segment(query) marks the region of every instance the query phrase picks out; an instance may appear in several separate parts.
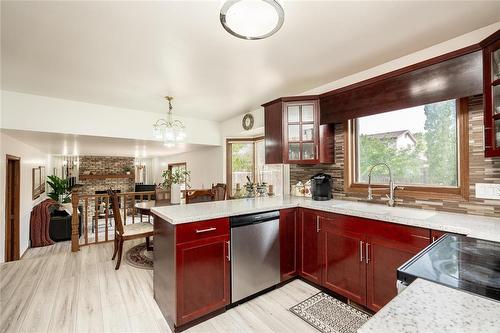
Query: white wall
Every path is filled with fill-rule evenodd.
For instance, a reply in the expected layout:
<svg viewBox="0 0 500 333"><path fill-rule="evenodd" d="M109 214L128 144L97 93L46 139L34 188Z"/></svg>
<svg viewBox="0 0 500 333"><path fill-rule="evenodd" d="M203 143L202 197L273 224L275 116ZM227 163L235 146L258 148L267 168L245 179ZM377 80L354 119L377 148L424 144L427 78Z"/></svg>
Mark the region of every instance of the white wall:
<svg viewBox="0 0 500 333"><path fill-rule="evenodd" d="M244 113L240 115L233 117L221 123L220 126L221 136L223 144L222 145L222 160L221 167L223 178L223 182L227 184L226 177L226 139L231 138L237 138L256 137L264 135L264 110L262 107L258 109L250 112ZM254 125L252 130L247 131L243 129L242 124L242 120L245 114L248 113L252 114L254 118Z"/></svg>
<svg viewBox="0 0 500 333"><path fill-rule="evenodd" d="M87 135L147 140L155 140L152 133L152 126L156 120L165 116L165 114L128 109L114 107L22 93L3 90L1 94L2 119L1 128L42 132ZM197 144L220 145L221 141L219 123L214 121L180 117L173 117L182 121L186 127L186 143Z"/></svg>
<svg viewBox="0 0 500 333"><path fill-rule="evenodd" d="M20 220L20 254L22 255L29 246L30 226L30 214L33 206L46 198L46 193L36 200L32 201L32 168L40 166L45 166L48 173L48 155L9 136L4 133L0 132L1 151L0 166L0 258L0 262L4 262L5 254L5 194L6 164L5 155L7 154L19 157L21 158Z"/></svg>
<svg viewBox="0 0 500 333"><path fill-rule="evenodd" d="M211 147L186 153L164 157L159 157L153 158L153 172L155 176L155 182L159 184L162 180L161 175L162 171L167 169L168 164L186 162L188 171L191 171L191 180L190 184L192 188L200 189L201 188L210 188L212 184L223 182L224 177L224 173L222 170L223 156L223 151L222 147Z"/></svg>
<svg viewBox="0 0 500 333"><path fill-rule="evenodd" d="M320 94L374 77L438 56L466 47L471 45L476 44L495 32L500 29L500 21L493 24L473 31L444 42L434 45L430 47L410 54L385 63L331 82L309 90L298 95Z"/></svg>

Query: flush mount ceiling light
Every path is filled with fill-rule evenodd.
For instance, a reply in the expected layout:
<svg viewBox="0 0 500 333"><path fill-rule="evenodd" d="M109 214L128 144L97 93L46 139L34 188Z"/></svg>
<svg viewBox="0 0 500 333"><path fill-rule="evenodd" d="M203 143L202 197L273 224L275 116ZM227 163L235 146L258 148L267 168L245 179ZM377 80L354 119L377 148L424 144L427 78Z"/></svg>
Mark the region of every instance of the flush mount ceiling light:
<svg viewBox="0 0 500 333"><path fill-rule="evenodd" d="M166 119L158 119L153 126L153 133L154 137L163 141L164 145L170 148L175 146L176 144L184 142L186 137L185 128L184 124L179 120L174 120L172 114L172 109L173 109L171 101L173 100L173 97L169 96L164 97L168 102L169 106L169 110Z"/></svg>
<svg viewBox="0 0 500 333"><path fill-rule="evenodd" d="M275 0L228 0L223 3L220 13L220 21L225 30L236 37L249 40L256 40L266 38L277 32L283 24L284 20L284 11L282 6Z"/></svg>

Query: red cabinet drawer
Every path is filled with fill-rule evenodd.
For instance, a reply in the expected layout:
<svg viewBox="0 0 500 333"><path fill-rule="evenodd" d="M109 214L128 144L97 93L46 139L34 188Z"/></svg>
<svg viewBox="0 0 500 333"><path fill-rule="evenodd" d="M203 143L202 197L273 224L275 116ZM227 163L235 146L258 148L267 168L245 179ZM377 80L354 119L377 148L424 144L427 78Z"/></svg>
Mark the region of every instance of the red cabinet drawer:
<svg viewBox="0 0 500 333"><path fill-rule="evenodd" d="M219 219L215 219L183 224L176 226L176 244L197 240L202 239L209 237L219 236L229 234L229 218L221 218Z"/></svg>

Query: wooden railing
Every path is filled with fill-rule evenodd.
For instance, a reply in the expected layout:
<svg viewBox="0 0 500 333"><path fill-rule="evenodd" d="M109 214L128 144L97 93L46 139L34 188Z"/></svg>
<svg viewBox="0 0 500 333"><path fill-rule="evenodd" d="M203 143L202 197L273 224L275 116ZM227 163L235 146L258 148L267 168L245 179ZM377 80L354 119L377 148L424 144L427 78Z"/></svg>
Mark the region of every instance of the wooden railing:
<svg viewBox="0 0 500 333"><path fill-rule="evenodd" d="M75 190L72 194L72 205L73 209L72 220L72 243L71 248L73 252L79 251L80 246L107 242L113 240L115 231L114 222L114 218L110 204L110 197L106 194L78 194ZM134 192L118 193L120 205L120 212L123 224L142 222L143 216L136 211L135 203L151 200L153 195L155 195L155 191L148 192ZM89 225L89 217L91 222ZM101 233L100 228L103 229Z"/></svg>

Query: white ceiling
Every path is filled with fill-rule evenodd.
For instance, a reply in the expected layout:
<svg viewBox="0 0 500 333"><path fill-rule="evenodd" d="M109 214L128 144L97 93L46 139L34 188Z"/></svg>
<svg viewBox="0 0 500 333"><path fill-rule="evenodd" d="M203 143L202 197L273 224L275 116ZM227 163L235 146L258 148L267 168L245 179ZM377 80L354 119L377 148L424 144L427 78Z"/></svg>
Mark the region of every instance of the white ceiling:
<svg viewBox="0 0 500 333"><path fill-rule="evenodd" d="M161 142L157 141L138 140L106 137L77 135L16 130L2 129L2 132L26 144L34 147L47 154L60 155L83 155L106 156L152 157L173 155L213 146L191 144L186 144L177 146L173 148L166 148Z"/></svg>
<svg viewBox="0 0 500 333"><path fill-rule="evenodd" d="M262 103L281 96L296 94L491 24L500 20L500 1L442 2L405 1L383 2L285 1L285 22L283 28L271 38L258 41L240 40L228 34L219 23L219 1L84 1L1 1L1 57L3 89L134 109L162 112L167 108L161 96L174 95L174 114L218 121L256 108Z"/></svg>

